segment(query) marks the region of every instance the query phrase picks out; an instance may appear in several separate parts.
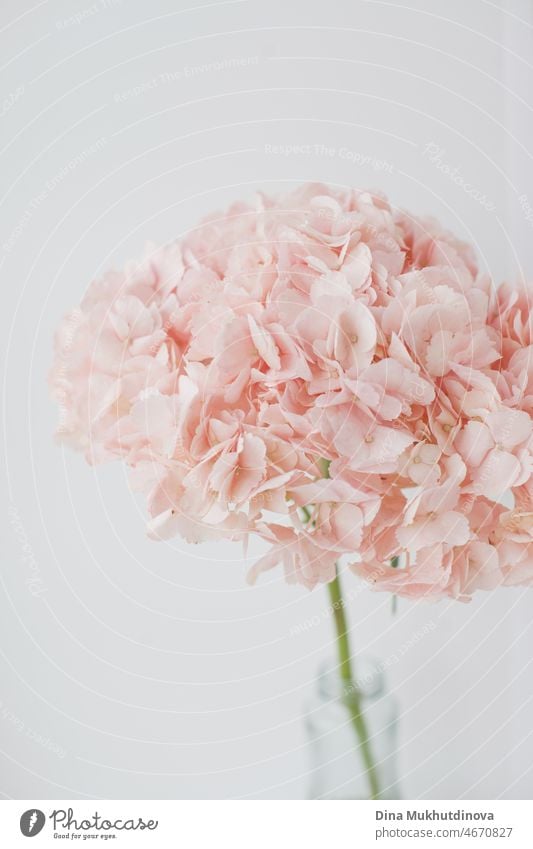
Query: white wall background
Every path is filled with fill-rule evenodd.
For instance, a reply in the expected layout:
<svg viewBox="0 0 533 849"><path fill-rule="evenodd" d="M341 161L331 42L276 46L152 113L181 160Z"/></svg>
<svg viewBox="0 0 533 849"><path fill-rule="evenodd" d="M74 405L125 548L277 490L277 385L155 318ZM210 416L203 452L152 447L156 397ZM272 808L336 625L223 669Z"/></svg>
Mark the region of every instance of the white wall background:
<svg viewBox="0 0 533 849"><path fill-rule="evenodd" d="M532 9L531 2L355 0L248 0L194 4L189 0L67 2L4 0L0 14L1 100L0 268L3 285L4 482L0 736L0 791L5 797L202 798L304 798L309 773L300 710L313 685L318 661L334 651L324 592L287 588L276 574L251 590L244 583L246 564L232 544L198 547L149 543L144 534L144 506L130 494L120 466L93 469L52 441L56 412L46 392L53 331L61 316L80 300L92 276L141 252L146 240L165 241L182 233L203 215L258 188L275 191L308 179L383 189L396 205L437 216L477 246L481 264L496 279L533 274L533 236L521 195L533 206L531 155ZM389 685L401 702L401 770L406 798L531 798L533 779L533 658L531 590L479 595L470 605L401 603L394 619L387 596L354 593L349 616L355 645L385 660L429 622L437 626L390 668ZM494 205L491 212L431 162L424 150L430 142L442 149L441 158ZM273 155L268 145L311 145L310 154ZM320 624L295 637L294 626L318 615Z"/></svg>

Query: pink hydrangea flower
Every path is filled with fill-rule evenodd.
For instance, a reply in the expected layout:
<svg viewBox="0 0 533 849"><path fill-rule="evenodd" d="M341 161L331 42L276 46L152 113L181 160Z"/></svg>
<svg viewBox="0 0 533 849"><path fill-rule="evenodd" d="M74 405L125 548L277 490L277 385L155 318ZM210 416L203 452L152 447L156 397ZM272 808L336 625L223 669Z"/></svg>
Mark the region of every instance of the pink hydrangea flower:
<svg viewBox="0 0 533 849"><path fill-rule="evenodd" d="M477 269L473 250L431 220L420 220L392 208L381 195L307 184L283 198L258 197L252 205L237 203L225 213L215 214L179 242L148 250L144 259L92 283L79 308L66 318L58 331L51 385L61 409L59 437L83 451L91 463L120 458L132 469L132 484L146 492L151 536L160 540L178 534L193 542L222 538L245 541L254 532L270 546L249 577L282 564L287 580L310 587L334 579L336 560L344 554L370 586L410 597L469 599L474 590L533 583L533 335L529 286L495 288Z"/></svg>

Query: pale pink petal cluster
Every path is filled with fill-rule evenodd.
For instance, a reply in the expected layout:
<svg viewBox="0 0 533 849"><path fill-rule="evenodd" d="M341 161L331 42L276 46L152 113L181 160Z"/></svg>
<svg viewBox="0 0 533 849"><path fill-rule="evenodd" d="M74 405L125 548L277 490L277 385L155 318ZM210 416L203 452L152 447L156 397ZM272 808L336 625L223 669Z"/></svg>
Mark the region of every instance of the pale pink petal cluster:
<svg viewBox="0 0 533 849"><path fill-rule="evenodd" d="M533 583L533 334L529 287L494 286L478 272L472 250L431 220L420 220L393 209L383 197L366 192L307 185L281 198L258 197L254 205L236 204L225 213L214 215L178 243L148 250L145 259L93 282L80 307L64 320L58 335L52 385L61 407L60 436L83 451L91 463L120 457L133 471L134 484L147 492L151 536L164 539L179 534L189 541L224 538L244 541L254 532L269 546L250 576L282 564L287 580L311 587L334 579L336 560L347 554L354 570L374 587L410 597L469 597L474 590Z"/></svg>

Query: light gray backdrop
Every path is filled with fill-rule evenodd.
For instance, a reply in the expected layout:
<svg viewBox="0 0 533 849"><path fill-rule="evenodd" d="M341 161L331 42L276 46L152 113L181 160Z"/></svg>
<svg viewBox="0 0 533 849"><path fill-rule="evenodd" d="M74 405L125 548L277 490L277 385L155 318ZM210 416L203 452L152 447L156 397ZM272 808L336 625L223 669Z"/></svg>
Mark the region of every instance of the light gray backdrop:
<svg viewBox="0 0 533 849"><path fill-rule="evenodd" d="M306 792L308 766L301 715L320 661L334 650L324 591L288 588L275 573L253 588L245 586L246 564L237 545L156 544L145 539L143 503L129 493L124 470L118 465L94 469L53 442L56 412L46 390L53 331L61 316L80 300L91 277L142 252L146 240L165 241L185 231L203 215L259 188L275 192L309 179L385 190L393 204L437 216L477 246L482 266L497 279L533 273L531 147L532 3L471 1L383 0L279 0L205 3L181 0L75 2L3 0L0 21L1 91L1 206L2 352L4 356L3 556L1 625L0 790L5 797L301 798ZM533 591L518 590L478 596L471 604L401 604L394 619L387 596L358 593L355 578L348 583L353 640L362 649L389 662L389 684L402 703L400 763L405 797L448 798L531 797L533 752ZM309 152L275 151L280 146L309 145Z"/></svg>

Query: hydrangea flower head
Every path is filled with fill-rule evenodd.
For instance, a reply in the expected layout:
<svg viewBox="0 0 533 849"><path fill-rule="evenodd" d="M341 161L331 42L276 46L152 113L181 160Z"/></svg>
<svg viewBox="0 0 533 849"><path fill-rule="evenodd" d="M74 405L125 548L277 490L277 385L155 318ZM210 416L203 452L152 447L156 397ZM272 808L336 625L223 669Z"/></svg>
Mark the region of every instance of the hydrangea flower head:
<svg viewBox="0 0 533 849"><path fill-rule="evenodd" d="M307 185L278 199L259 195L254 204L234 204L225 214L215 214L180 241L160 248L148 247L145 259L93 282L79 308L66 318L58 333L51 387L61 406L60 438L83 451L91 463L120 458L132 469L134 482L147 493L150 535L158 539L180 535L192 543L223 537L240 541L256 533L270 545L249 576L282 565L287 579L311 587L334 579L337 559L346 554L354 570L374 587L406 596L468 598L474 590L533 582L533 480L532 476L533 338L528 288L495 287L478 271L472 249L431 220L420 220L391 208L384 198L368 192Z"/></svg>

